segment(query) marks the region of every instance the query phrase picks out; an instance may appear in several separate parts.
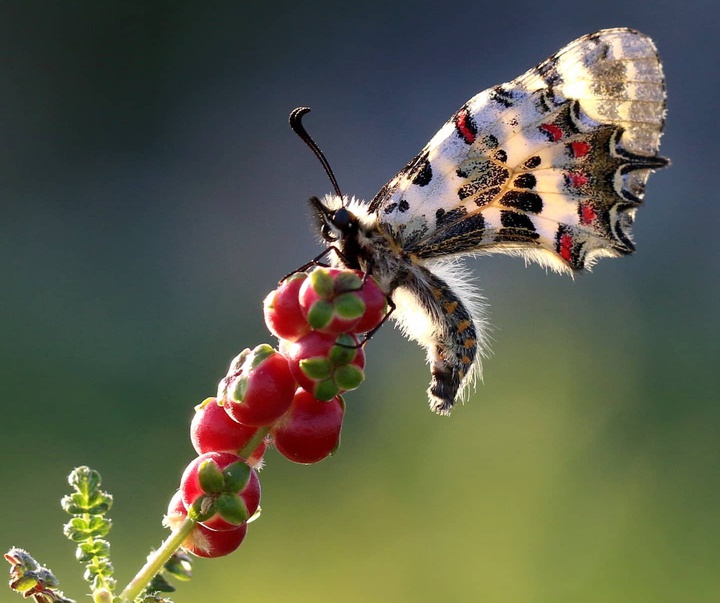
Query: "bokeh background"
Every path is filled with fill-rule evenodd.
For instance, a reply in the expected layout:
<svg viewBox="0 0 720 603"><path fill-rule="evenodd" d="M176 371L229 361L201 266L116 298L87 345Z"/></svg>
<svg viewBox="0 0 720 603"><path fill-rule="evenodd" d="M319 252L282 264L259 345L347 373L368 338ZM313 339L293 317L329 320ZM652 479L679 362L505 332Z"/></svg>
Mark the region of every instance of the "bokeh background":
<svg viewBox="0 0 720 603"><path fill-rule="evenodd" d="M311 467L293 465L272 451L262 475L264 512L240 551L225 559L195 563L195 578L175 595L176 603L208 601L327 602L711 602L720 594L720 410L718 390L718 121L720 4L712 0L445 2L38 1L0 2L0 449L1 549L23 545L57 572L67 595L82 601L86 590L60 525L66 520L58 505L69 469L83 463L100 470L114 496L112 550L119 581L124 584L165 535L159 521L185 464L194 456L187 434L193 406L214 391L230 359L244 347L267 341L260 303L280 277L319 252L304 201L331 188L316 160L287 127L287 114L298 104L314 108L306 123L329 157L344 191L369 199L468 97L491 85L510 80L581 34L612 26L632 26L653 36L664 60L669 90L669 116L662 151L674 164L652 178L634 231L639 251L634 257L601 261L592 274L572 281L506 257L470 261L491 306L495 341L484 384L449 420L431 415L424 400L428 377L421 349L386 327L368 347L368 382L349 396L342 446L336 457ZM0 591L0 601L20 601L8 591Z"/></svg>

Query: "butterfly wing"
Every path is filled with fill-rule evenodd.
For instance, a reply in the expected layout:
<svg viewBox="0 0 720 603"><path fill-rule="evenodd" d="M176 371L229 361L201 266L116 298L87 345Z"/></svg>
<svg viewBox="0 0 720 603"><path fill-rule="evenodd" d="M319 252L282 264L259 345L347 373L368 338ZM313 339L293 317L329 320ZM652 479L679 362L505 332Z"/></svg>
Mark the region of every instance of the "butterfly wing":
<svg viewBox="0 0 720 603"><path fill-rule="evenodd" d="M367 209L377 215L379 228L408 254L423 259L463 254L512 253L559 270L579 270L592 264L598 257L623 255L635 251L629 230L650 173L668 162L657 154L665 115L665 93L663 73L654 44L647 36L629 29L608 29L578 39L514 81L484 91L470 100L442 127L425 148L377 194Z"/></svg>

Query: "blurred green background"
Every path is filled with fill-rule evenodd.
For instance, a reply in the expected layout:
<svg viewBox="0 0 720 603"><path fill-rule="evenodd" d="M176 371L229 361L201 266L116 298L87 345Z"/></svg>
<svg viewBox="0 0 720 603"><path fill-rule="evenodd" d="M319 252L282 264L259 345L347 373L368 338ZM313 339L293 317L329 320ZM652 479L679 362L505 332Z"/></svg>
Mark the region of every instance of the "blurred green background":
<svg viewBox="0 0 720 603"><path fill-rule="evenodd" d="M97 468L116 497L111 538L118 579L124 584L166 534L159 522L184 466L194 455L187 436L193 405L212 393L236 352L270 339L262 324L261 301L281 276L319 252L307 216L306 197L330 190L318 162L286 126L289 110L305 103L315 110L305 121L333 164L343 190L369 200L463 102L480 90L515 77L579 35L610 26L632 26L653 36L664 60L669 90L669 116L662 151L674 164L652 178L634 232L639 251L634 257L601 261L592 274L573 281L501 256L470 262L491 305L495 355L485 363L486 383L449 419L435 417L426 408L427 371L421 350L387 327L368 346L368 383L350 395L340 452L315 467L295 466L271 451L262 475L264 512L239 552L221 560L196 562L194 580L175 594L176 603L205 601L330 602L711 602L720 594L720 413L718 389L718 189L718 31L720 7L716 1L494 2L116 2L0 1L0 244L2 248L0 334L2 549L22 545L55 570L67 595L84 600L81 570L61 532L65 475L78 463ZM0 602L21 600L0 589Z"/></svg>

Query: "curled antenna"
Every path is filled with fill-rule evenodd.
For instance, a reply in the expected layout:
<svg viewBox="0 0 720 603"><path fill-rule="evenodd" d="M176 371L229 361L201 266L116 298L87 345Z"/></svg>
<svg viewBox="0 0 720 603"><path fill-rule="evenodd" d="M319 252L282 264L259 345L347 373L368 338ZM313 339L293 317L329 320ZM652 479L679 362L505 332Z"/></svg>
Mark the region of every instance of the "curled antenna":
<svg viewBox="0 0 720 603"><path fill-rule="evenodd" d="M332 184L336 194L341 198L343 197L336 179L332 170L326 158L318 146L303 126L302 121L302 117L312 110L308 107L298 107L291 112L289 118L289 124L292 129L314 153L321 163Z"/></svg>

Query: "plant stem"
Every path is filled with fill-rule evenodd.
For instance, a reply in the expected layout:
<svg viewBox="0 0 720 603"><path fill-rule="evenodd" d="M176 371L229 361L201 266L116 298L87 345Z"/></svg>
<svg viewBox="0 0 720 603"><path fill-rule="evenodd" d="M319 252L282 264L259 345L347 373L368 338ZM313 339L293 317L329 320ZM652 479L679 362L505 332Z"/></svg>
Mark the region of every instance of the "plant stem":
<svg viewBox="0 0 720 603"><path fill-rule="evenodd" d="M264 438L269 432L271 426L269 426L259 428L253 436L247 443L238 453L241 458L246 459L251 455L260 444Z"/></svg>
<svg viewBox="0 0 720 603"><path fill-rule="evenodd" d="M126 587L120 595L121 600L125 603L132 602L142 591L156 574L161 570L164 565L188 537L197 523L188 517L183 522L163 543L160 548L150 555L146 563Z"/></svg>

